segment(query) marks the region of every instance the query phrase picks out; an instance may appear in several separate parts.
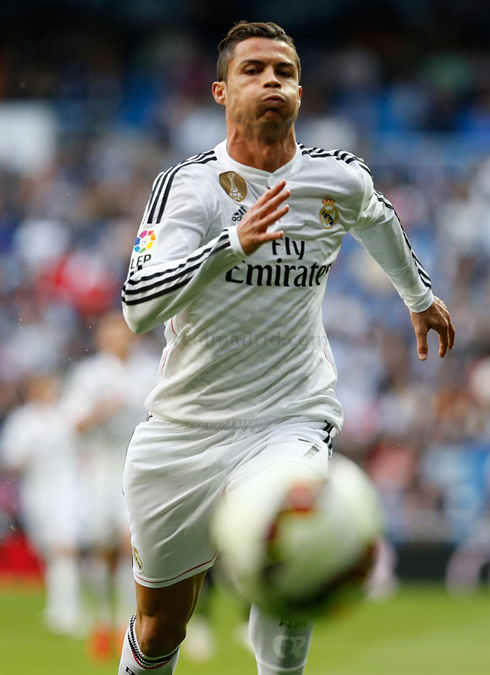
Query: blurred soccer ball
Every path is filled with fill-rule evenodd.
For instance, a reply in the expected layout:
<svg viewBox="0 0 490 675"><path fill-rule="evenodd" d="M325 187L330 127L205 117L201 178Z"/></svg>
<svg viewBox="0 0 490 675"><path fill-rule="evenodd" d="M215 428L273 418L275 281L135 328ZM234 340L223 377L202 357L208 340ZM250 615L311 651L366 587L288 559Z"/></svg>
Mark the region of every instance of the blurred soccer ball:
<svg viewBox="0 0 490 675"><path fill-rule="evenodd" d="M302 465L286 464L273 467L250 479L218 506L212 526L213 537L221 552L220 561L222 571L243 598L258 605L266 612L276 615L309 618L326 613L339 606L363 596L362 586L374 563L375 546L383 530L383 516L375 490L364 472L347 458L335 457L330 463L327 478Z"/></svg>

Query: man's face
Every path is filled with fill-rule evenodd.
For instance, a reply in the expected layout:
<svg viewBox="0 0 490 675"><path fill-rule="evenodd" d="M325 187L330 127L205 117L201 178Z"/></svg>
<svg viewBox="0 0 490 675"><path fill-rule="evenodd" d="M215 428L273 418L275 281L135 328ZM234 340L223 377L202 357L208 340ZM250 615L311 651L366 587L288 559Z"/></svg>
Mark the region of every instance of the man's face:
<svg viewBox="0 0 490 675"><path fill-rule="evenodd" d="M298 113L301 91L298 79L298 70L294 50L284 42L260 37L245 40L236 45L229 63L227 83L215 83L213 90L217 102L225 105L228 119L238 125L272 127L282 127L293 123Z"/></svg>

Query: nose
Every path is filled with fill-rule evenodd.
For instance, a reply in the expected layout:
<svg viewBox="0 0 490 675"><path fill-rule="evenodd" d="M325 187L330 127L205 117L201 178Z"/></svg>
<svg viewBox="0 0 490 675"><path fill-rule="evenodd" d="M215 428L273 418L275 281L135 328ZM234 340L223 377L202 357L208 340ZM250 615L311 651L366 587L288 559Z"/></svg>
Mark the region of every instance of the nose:
<svg viewBox="0 0 490 675"><path fill-rule="evenodd" d="M275 70L271 67L265 71L265 76L264 87L271 88L281 88L281 83L280 79L276 75Z"/></svg>

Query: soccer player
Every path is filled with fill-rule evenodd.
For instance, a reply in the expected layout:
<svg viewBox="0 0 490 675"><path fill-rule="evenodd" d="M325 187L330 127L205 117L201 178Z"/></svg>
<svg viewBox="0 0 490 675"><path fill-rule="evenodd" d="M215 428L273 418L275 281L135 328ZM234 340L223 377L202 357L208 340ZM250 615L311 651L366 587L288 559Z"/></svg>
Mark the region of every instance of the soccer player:
<svg viewBox="0 0 490 675"><path fill-rule="evenodd" d="M454 329L445 304L432 295L430 278L416 257L390 202L374 189L371 174L364 161L347 152L307 148L295 141L294 123L301 104L300 62L292 40L277 24L243 22L233 27L219 46L218 75L212 90L216 102L226 108L227 140L212 149L173 167L157 177L137 238L129 274L123 289L123 312L130 327L139 334L165 322L167 342L161 361L158 383L145 401L151 418L136 428L128 452L123 482L129 508L138 606L124 641L119 675L138 675L152 670L167 675L175 671L179 650L207 568L213 564L216 554L208 540L209 517L219 496L241 488L244 478L261 468L285 462L306 463L324 473L333 437L342 427L342 411L335 395L336 369L322 323L321 306L329 271L336 259L344 236L350 231L385 270L410 311L420 360L427 358L427 333L431 328L439 333L441 358L454 343ZM303 673L313 626L270 616L252 606L249 628L260 675ZM313 457L307 451L313 442L321 448Z"/></svg>
<svg viewBox="0 0 490 675"><path fill-rule="evenodd" d="M21 516L28 535L38 548L46 563L46 604L44 619L47 627L53 632L77 636L81 634L84 622L80 596L79 551L79 501L77 477L78 468L73 431L68 421L60 395L62 380L56 372L38 372L28 375L24 389L25 402L9 414L3 427L0 442L0 461L5 468L17 474L20 478Z"/></svg>
<svg viewBox="0 0 490 675"><path fill-rule="evenodd" d="M127 445L136 424L145 418L144 397L154 381L159 359L142 348L141 342L128 328L120 312L112 311L101 317L95 329L95 340L98 351L75 364L69 379L65 401L67 416L76 431L81 461L80 481L83 485L84 497L84 526L86 543L90 550L89 581L95 605L95 624L91 637L91 654L97 658L110 657L113 635L120 643L119 634L125 632L127 617L134 607L134 585L131 572L131 553L127 509L121 491L121 477Z"/></svg>

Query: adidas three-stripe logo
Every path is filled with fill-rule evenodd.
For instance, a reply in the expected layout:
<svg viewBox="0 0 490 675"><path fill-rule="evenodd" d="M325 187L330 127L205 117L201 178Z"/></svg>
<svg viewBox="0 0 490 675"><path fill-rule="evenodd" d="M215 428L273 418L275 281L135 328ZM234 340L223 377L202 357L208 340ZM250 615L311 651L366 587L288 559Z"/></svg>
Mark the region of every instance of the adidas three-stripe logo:
<svg viewBox="0 0 490 675"><path fill-rule="evenodd" d="M241 221L245 214L246 214L247 210L244 206L241 206L235 214L233 215L232 220L233 222L237 222Z"/></svg>

